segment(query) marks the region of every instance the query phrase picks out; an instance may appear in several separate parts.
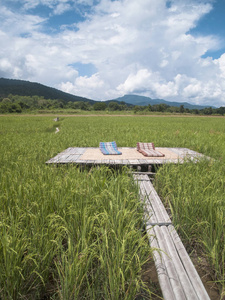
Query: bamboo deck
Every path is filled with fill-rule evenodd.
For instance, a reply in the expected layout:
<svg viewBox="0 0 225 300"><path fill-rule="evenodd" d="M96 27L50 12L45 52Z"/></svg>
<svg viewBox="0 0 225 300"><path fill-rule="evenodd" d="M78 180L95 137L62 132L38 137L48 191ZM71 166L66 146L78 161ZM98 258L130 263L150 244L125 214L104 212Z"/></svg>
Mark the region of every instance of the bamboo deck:
<svg viewBox="0 0 225 300"><path fill-rule="evenodd" d="M90 147L86 148L70 147L65 150L47 161L46 164L67 164L90 165L118 165L138 166L159 165L167 163L183 163L187 160L196 162L205 156L202 154L186 148L155 148L166 155L163 157L146 157L140 153L134 148L126 147L118 148L122 153L122 155L103 155L99 149L99 148Z"/></svg>
<svg viewBox="0 0 225 300"><path fill-rule="evenodd" d="M168 214L147 175L133 175L139 186L139 192L141 200L145 203L145 223L150 245L153 249L153 256L155 263L159 281L163 295L163 299L168 300L181 300L185 299L196 300L205 300L210 299L200 278L187 252L174 227Z"/></svg>
<svg viewBox="0 0 225 300"><path fill-rule="evenodd" d="M196 300L208 300L210 299L198 274L184 246L177 233L167 212L147 175L133 174L134 178L139 186L139 192L141 200L143 200L145 205L145 224L150 246L154 249L153 254L160 285L163 295L163 299L168 300L181 300L185 299ZM197 162L204 157L210 159L202 154L186 148L155 148L166 155L163 157L146 157L141 154L134 148L124 147L119 149L123 155L103 155L98 148L90 147L86 148L70 147L47 161L46 164L74 164L91 166L94 165L103 165L118 166L122 165L135 166L145 166L160 165L168 163L175 163L173 164L183 163L188 160L189 161Z"/></svg>

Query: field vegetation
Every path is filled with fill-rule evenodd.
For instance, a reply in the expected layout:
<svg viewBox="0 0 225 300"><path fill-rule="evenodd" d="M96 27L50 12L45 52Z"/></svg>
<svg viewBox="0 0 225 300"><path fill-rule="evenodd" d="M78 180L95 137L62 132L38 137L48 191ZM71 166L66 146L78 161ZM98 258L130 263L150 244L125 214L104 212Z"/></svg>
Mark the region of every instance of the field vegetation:
<svg viewBox="0 0 225 300"><path fill-rule="evenodd" d="M0 271L0 299L146 299L151 298L151 290L141 279L141 270L152 252L142 231L142 208L138 198L138 192L126 168L114 171L104 167L88 170L81 170L75 166L65 166L57 167L45 165L45 161L68 147L98 147L100 141L116 141L118 146L128 146L135 147L138 141L154 142L156 146L167 147L186 147L212 157L213 161L203 160L197 164L187 162L182 165L166 165L158 169L155 181L155 185L165 204L172 213L174 222L189 252L197 255L200 264L205 260L210 266L210 273L218 285L222 300L225 288L225 204L224 199L225 185L224 181L225 175L225 118L191 117L187 118L177 117L116 117L112 116L84 117L60 117L59 122L53 122L53 116L2 116L0 120L0 145L1 149L0 164ZM60 130L56 135L55 131L57 126Z"/></svg>
<svg viewBox="0 0 225 300"><path fill-rule="evenodd" d="M42 96L24 96L10 94L6 97L0 95L0 114L17 113L39 113L44 114L48 113L67 114L115 114L131 114L135 115L166 114L213 115L225 115L225 107L214 108L210 107L200 108L189 108L184 105L176 106L172 106L165 103L161 103L152 105L136 105L128 104L123 101L108 101L110 102L88 100L83 102L81 98L71 95L72 99L74 97L78 99L71 101L59 99L47 99Z"/></svg>

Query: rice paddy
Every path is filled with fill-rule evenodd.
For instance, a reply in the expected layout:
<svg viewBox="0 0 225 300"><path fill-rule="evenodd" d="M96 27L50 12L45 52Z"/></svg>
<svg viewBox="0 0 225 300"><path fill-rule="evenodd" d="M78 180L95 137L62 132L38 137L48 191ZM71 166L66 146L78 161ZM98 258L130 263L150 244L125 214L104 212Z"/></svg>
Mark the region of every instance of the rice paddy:
<svg viewBox="0 0 225 300"><path fill-rule="evenodd" d="M104 167L81 171L77 166L62 166L58 168L45 165L45 161L69 147L98 147L100 141L116 141L118 146L135 147L137 142L154 142L157 147L186 147L216 159L211 161L202 161L198 164L188 163L181 165L165 165L158 170L154 186L173 215L173 221L190 251L196 251L200 261L204 257L210 264L210 271L220 290L221 300L224 294L225 245L224 241L225 221L224 183L225 173L225 125L225 118L192 117L188 118L176 117L89 117L60 117L59 122L54 122L53 117L5 116L0 118L0 145L1 149L0 166L1 185L0 206L0 299L134 299L138 297L145 299L151 298L151 290L141 279L141 270L152 252L142 231L142 208L138 198L138 192L126 168L115 171ZM57 126L60 132L55 133Z"/></svg>

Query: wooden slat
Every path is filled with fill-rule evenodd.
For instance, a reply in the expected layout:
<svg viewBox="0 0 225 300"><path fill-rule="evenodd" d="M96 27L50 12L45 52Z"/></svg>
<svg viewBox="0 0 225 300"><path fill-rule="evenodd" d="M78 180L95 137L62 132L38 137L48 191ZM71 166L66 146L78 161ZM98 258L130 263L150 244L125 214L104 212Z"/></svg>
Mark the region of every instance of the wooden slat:
<svg viewBox="0 0 225 300"><path fill-rule="evenodd" d="M195 290L197 294L199 299L203 300L206 299L210 299L199 276L182 242L179 236L173 226L168 226L168 230L174 242L174 244L180 257L191 282L193 287Z"/></svg>
<svg viewBox="0 0 225 300"><path fill-rule="evenodd" d="M183 259L179 256L179 252L177 252L177 250L174 244L174 242L170 235L168 231L168 228L164 226L163 225L160 229L164 238L166 243L166 247L165 251L169 254L170 258L171 259L179 279L181 285L186 296L187 294L189 298L190 299L197 300L198 298L195 289L194 289L188 276L186 270L183 265ZM175 229L171 224L170 229L173 228L174 232L176 230Z"/></svg>
<svg viewBox="0 0 225 300"><path fill-rule="evenodd" d="M87 148L72 148L70 152L72 154L80 154L80 155L84 154Z"/></svg>
<svg viewBox="0 0 225 300"><path fill-rule="evenodd" d="M74 148L70 147L65 150L66 151L61 152L61 154L64 153L65 155L65 153L69 154L73 154L74 152Z"/></svg>
<svg viewBox="0 0 225 300"><path fill-rule="evenodd" d="M58 154L54 157L47 161L46 163L68 163L71 161L67 161L67 159L70 155L75 154L83 154L86 149L87 148L76 148L70 147L66 149L65 150Z"/></svg>
<svg viewBox="0 0 225 300"><path fill-rule="evenodd" d="M82 164L82 165L88 163L86 162L88 161L84 160L79 159L77 162L77 163Z"/></svg>
<svg viewBox="0 0 225 300"><path fill-rule="evenodd" d="M116 159L115 160L115 164L117 165L121 164L122 160Z"/></svg>
<svg viewBox="0 0 225 300"><path fill-rule="evenodd" d="M138 160L136 159L132 159L134 160L129 160L129 163L132 165L136 165L140 164Z"/></svg>
<svg viewBox="0 0 225 300"><path fill-rule="evenodd" d="M182 243L174 227L171 223L167 226L162 225L158 222L163 218L168 219L169 217L159 197L150 181L147 175L138 175L134 174L133 177L137 182L139 187L140 199L145 203L145 210L146 228L150 244L153 249L153 256L155 263L158 276L164 299L167 300L180 300L184 299L197 300L210 299L193 264ZM157 225L153 226L152 227L152 223ZM160 249L160 253L156 248Z"/></svg>
<svg viewBox="0 0 225 300"><path fill-rule="evenodd" d="M95 161L93 160L87 160L86 163L87 165L91 165L95 163Z"/></svg>
<svg viewBox="0 0 225 300"><path fill-rule="evenodd" d="M71 154L67 157L67 161L70 162L75 162L79 159L81 155L79 154Z"/></svg>
<svg viewBox="0 0 225 300"><path fill-rule="evenodd" d="M67 157L68 159L69 154L61 154L56 157L57 161L58 162L62 161L66 161Z"/></svg>
<svg viewBox="0 0 225 300"><path fill-rule="evenodd" d="M114 162L115 165L128 165L132 166L132 165L136 166L141 165L155 165L153 164L161 165L167 163L183 163L187 157L188 158L195 163L197 163L200 158L204 157L208 159L210 159L210 158L203 155L192 150L185 148L165 148L177 154L179 157L175 159L164 159L160 159L156 157L144 157L143 155L143 159L130 159L132 160L126 159L127 160L117 158ZM46 162L48 164L63 163L67 163L66 159L66 158L61 156L66 154L73 155L82 155L88 149L97 149L93 147L69 147ZM126 149L133 149L135 148L129 147L122 147L121 150ZM83 164L85 163L84 161L80 162L79 158L76 162L78 165L79 163ZM108 164L104 160L99 164ZM112 165L111 159L108 163ZM69 159L68 163L72 163ZM97 164L97 160L96 159L95 164ZM58 158L61 157L61 159Z"/></svg>
<svg viewBox="0 0 225 300"><path fill-rule="evenodd" d="M144 175L146 179L148 178L143 184L144 186L146 195L152 208L155 213L157 220L159 223L166 222L171 222L171 220L168 214L167 213L165 208L162 202L154 188L147 175Z"/></svg>
<svg viewBox="0 0 225 300"><path fill-rule="evenodd" d="M178 283L177 275L173 267L169 262L169 256L165 252L165 248L160 240L160 232L156 229L160 228L157 225L153 227L153 226L146 224L146 229L149 239L150 244L153 250L153 256L158 276L164 299L172 300L172 299L176 300L176 294L173 289L180 291L176 292L180 295L181 292L179 287L176 287L176 283ZM157 223L157 219L154 213L152 215L152 211L150 211L145 206L145 219L150 218L152 222ZM171 284L171 277L174 283L175 284ZM162 250L163 251L159 251L159 249ZM143 195L142 198L143 201ZM180 298L183 299L185 298Z"/></svg>
<svg viewBox="0 0 225 300"><path fill-rule="evenodd" d="M46 164L54 164L55 161L55 157L52 158L47 161L46 160Z"/></svg>
<svg viewBox="0 0 225 300"><path fill-rule="evenodd" d="M150 242L151 247L156 250L153 250L153 257L155 264L156 270L157 272L160 285L163 294L163 298L166 299L172 300L176 300L172 287L170 283L169 277L167 272L165 264L160 253L157 249L159 249L159 245L156 238Z"/></svg>
<svg viewBox="0 0 225 300"><path fill-rule="evenodd" d="M96 165L101 164L102 164L102 160L96 160L95 163Z"/></svg>
<svg viewBox="0 0 225 300"><path fill-rule="evenodd" d="M114 165L115 163L115 161L111 159L110 161L109 159L109 165Z"/></svg>
<svg viewBox="0 0 225 300"><path fill-rule="evenodd" d="M165 159L162 159L160 160L156 158L155 160L154 158L154 164L163 164Z"/></svg>
<svg viewBox="0 0 225 300"><path fill-rule="evenodd" d="M148 160L144 159L139 159L139 161L140 163L146 165L144 164L148 164Z"/></svg>
<svg viewBox="0 0 225 300"><path fill-rule="evenodd" d="M142 165L142 161L144 161L142 159L138 159L138 164L141 165Z"/></svg>
<svg viewBox="0 0 225 300"><path fill-rule="evenodd" d="M109 161L109 159L105 159L103 160L104 164L109 164L110 159Z"/></svg>
<svg viewBox="0 0 225 300"><path fill-rule="evenodd" d="M154 176L157 174L153 172L143 172L139 171L141 172L137 171L133 171L132 174L139 175L150 175Z"/></svg>
<svg viewBox="0 0 225 300"><path fill-rule="evenodd" d="M70 147L61 152L61 154L64 153L68 153L74 148Z"/></svg>
<svg viewBox="0 0 225 300"><path fill-rule="evenodd" d="M147 160L149 165L150 164L154 164L155 160L156 159L149 158Z"/></svg>
<svg viewBox="0 0 225 300"><path fill-rule="evenodd" d="M171 257L171 253L169 251L168 244L167 246L167 241L164 236L160 227L155 225L154 229L157 239L159 245L159 249L162 250L160 253L164 262L169 279L172 289L174 293L175 299L179 300L184 299L186 299L181 283L179 279L179 276L176 269L173 261ZM166 300L169 298L165 298Z"/></svg>
<svg viewBox="0 0 225 300"><path fill-rule="evenodd" d="M47 163L57 163L62 157L62 159L66 159L69 155L70 154L64 154L64 152L58 154L57 155L46 162Z"/></svg>
<svg viewBox="0 0 225 300"><path fill-rule="evenodd" d="M159 246L154 229L155 229L155 225L154 227L152 226L146 225L146 230L148 235L149 241L150 244L153 250L153 257L155 264L156 270L157 272L160 285L164 298L165 299L175 300L175 297L170 283L169 278L165 264L161 254L158 249L159 249ZM144 217L146 220L150 218L152 222L156 222L156 219L154 215L150 216L150 212L145 208L145 213ZM140 194L140 198L145 204L145 197L141 192ZM135 175L134 174L134 178L136 181L139 177ZM140 187L141 183L139 180L137 183Z"/></svg>

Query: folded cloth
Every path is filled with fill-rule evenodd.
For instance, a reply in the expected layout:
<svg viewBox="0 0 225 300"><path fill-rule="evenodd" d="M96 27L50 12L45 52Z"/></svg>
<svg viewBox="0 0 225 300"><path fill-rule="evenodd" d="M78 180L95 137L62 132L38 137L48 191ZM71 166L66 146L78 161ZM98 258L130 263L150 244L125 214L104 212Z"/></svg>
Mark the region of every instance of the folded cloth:
<svg viewBox="0 0 225 300"><path fill-rule="evenodd" d="M161 157L165 156L164 154L159 151L155 149L154 143L142 143L138 142L137 145L137 150L145 156L157 157Z"/></svg>
<svg viewBox="0 0 225 300"><path fill-rule="evenodd" d="M123 153L119 151L118 150L118 149L115 141L111 142L100 142L99 146L101 151L104 155L120 155Z"/></svg>

